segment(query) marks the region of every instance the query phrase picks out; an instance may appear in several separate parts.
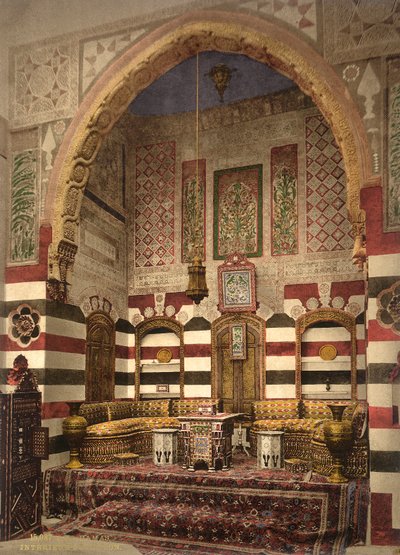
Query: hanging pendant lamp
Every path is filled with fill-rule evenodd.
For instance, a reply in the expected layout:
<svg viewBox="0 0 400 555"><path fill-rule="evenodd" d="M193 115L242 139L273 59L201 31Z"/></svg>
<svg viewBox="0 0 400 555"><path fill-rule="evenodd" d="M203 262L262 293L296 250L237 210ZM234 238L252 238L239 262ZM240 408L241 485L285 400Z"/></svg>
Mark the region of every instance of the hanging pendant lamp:
<svg viewBox="0 0 400 555"><path fill-rule="evenodd" d="M204 252L203 244L204 242L201 225L201 212L199 208L199 190L200 186L199 179L199 55L197 52L196 59L196 180L195 184L196 188L195 232L195 243L193 247L193 257L191 265L188 268L189 280L188 287L185 294L197 304L209 295L206 280L206 267L203 265L201 252Z"/></svg>

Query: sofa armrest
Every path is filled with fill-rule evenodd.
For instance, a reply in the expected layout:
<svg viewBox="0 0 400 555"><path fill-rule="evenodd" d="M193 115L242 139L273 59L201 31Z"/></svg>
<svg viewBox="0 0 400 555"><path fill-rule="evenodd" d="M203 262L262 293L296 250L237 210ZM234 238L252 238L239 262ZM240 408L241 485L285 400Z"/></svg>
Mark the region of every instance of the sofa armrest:
<svg viewBox="0 0 400 555"><path fill-rule="evenodd" d="M253 420L278 420L297 419L300 417L299 412L299 401L296 399L270 399L268 400L253 401L252 406L252 416Z"/></svg>

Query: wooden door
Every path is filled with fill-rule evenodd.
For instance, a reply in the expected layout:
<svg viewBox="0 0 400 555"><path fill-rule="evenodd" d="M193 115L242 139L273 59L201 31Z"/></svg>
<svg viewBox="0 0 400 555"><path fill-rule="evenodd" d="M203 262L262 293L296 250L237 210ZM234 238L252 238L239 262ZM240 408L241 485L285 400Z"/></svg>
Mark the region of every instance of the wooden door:
<svg viewBox="0 0 400 555"><path fill-rule="evenodd" d="M114 323L107 314L100 312L96 312L89 315L87 322L86 370L86 382L85 397L86 401L104 401L114 399L115 375L115 330Z"/></svg>
<svg viewBox="0 0 400 555"><path fill-rule="evenodd" d="M238 412L251 413L251 403L255 400L260 399L260 372L262 372L260 361L259 334L251 327L247 326L246 336L247 346L246 360L232 360L230 355L229 332L229 326L223 329L217 338L217 396L222 400L224 412Z"/></svg>

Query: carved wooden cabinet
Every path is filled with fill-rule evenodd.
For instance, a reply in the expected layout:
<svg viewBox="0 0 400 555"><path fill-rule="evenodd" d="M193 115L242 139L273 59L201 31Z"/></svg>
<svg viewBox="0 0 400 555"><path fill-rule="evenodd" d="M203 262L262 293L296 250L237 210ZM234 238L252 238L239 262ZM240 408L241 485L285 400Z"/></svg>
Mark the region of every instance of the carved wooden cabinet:
<svg viewBox="0 0 400 555"><path fill-rule="evenodd" d="M42 493L41 458L48 458L48 428L41 428L41 393L37 391L17 391L13 393L0 393L0 541L12 540L23 536L41 532Z"/></svg>

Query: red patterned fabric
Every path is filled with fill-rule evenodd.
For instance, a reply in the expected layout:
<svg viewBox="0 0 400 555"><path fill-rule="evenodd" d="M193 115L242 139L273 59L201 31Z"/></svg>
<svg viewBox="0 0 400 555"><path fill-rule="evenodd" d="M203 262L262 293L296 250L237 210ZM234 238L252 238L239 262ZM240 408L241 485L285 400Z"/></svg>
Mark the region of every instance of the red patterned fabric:
<svg viewBox="0 0 400 555"><path fill-rule="evenodd" d="M152 541L194 543L197 547L216 548L209 553L217 554L219 547L242 548L241 553L258 553L260 548L270 553L307 553L342 554L346 545L365 539L366 508L368 484L365 480L351 481L346 484L329 484L324 477L314 476L309 483L302 480L304 474L295 474L284 471L267 471L257 469L254 459L236 456L235 469L213 474L200 470L193 473L183 470L177 465L157 467L146 461L131 467L109 466L105 468L88 467L80 470L72 470L60 467L47 470L45 476L45 494L47 514L81 514L77 520L68 520L54 529L52 533L81 536L86 535L96 538L107 536L114 541L124 541L141 548L142 542L152 536Z"/></svg>

